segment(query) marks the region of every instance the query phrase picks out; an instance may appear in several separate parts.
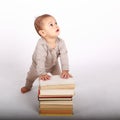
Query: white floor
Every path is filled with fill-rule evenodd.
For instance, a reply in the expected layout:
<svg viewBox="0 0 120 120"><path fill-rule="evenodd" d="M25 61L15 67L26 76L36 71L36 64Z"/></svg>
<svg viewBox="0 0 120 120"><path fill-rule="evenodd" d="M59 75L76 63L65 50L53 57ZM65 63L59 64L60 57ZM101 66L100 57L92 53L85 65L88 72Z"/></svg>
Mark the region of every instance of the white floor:
<svg viewBox="0 0 120 120"><path fill-rule="evenodd" d="M3 119L48 119L48 118L52 120L57 118L60 119L91 119L101 119L105 118L106 120L114 118L114 120L115 120L120 117L120 79L119 70L120 72L119 66L104 66L90 67L92 66L85 67L84 65L83 69L81 65L81 71L72 69L76 83L75 96L73 97L74 107L73 112L74 110L74 115L70 117L61 117L63 116L55 117L50 117L40 116L38 112L39 106L38 107L39 104L37 98L37 93L38 81L35 81L33 89L29 92L25 94L21 94L20 90L21 86L23 86L25 82L24 78L27 74L21 69L9 64L4 70L1 63L1 67L0 72L2 73L0 77L0 96L1 94L0 101L0 118ZM2 72L5 70L6 68L6 72Z"/></svg>

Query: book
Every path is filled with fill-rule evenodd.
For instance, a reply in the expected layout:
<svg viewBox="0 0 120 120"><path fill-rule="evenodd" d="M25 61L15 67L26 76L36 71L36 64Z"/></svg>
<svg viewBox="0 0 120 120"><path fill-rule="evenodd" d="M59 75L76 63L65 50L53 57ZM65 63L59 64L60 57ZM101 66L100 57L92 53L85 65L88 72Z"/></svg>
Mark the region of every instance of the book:
<svg viewBox="0 0 120 120"><path fill-rule="evenodd" d="M64 101L68 101L72 100L72 97L39 97L38 100L41 101L61 101L59 100Z"/></svg>
<svg viewBox="0 0 120 120"><path fill-rule="evenodd" d="M50 105L42 104L41 106L40 104L40 109L55 109L53 108L62 109L67 109L65 108L69 109L67 108L72 109L73 109L73 105Z"/></svg>
<svg viewBox="0 0 120 120"><path fill-rule="evenodd" d="M40 89L67 89L65 88L70 89L74 89L75 88L75 84L61 84L63 85L59 84L61 85L46 85L40 86Z"/></svg>
<svg viewBox="0 0 120 120"><path fill-rule="evenodd" d="M70 95L41 95L39 94L38 98L62 98L71 97L72 98L74 96Z"/></svg>
<svg viewBox="0 0 120 120"><path fill-rule="evenodd" d="M65 96L63 97L68 96L73 96L74 94L75 84L75 80L73 78L65 79L62 78L58 75L53 75L50 80L42 81L44 80L39 80L38 95L38 97L44 97L42 96L46 97L44 96L48 97L47 96L51 97L49 96L55 96L53 97L58 96Z"/></svg>
<svg viewBox="0 0 120 120"><path fill-rule="evenodd" d="M58 86L56 85L72 85L74 89L75 87L75 80L72 78L64 79L62 78L58 75L54 75L50 77L52 78L49 80L43 81L45 80L39 80L39 83L41 87L43 86L47 86L45 87L52 85L53 86L54 85Z"/></svg>
<svg viewBox="0 0 120 120"><path fill-rule="evenodd" d="M73 111L71 110L55 110L57 109L53 110L52 109L48 110L40 110L39 112L42 114L73 114Z"/></svg>
<svg viewBox="0 0 120 120"><path fill-rule="evenodd" d="M69 95L73 96L74 95L74 91L71 89L60 89L62 90L58 89L53 89L55 90L51 89L53 90L49 89L51 90L46 89L48 90L40 90L40 95L65 95L65 96Z"/></svg>
<svg viewBox="0 0 120 120"><path fill-rule="evenodd" d="M40 105L44 104L51 105L51 104L54 105L73 105L73 102L71 101L42 101L41 100Z"/></svg>
<svg viewBox="0 0 120 120"><path fill-rule="evenodd" d="M43 115L72 115L73 113L73 101L72 100L70 101L40 101L39 113Z"/></svg>

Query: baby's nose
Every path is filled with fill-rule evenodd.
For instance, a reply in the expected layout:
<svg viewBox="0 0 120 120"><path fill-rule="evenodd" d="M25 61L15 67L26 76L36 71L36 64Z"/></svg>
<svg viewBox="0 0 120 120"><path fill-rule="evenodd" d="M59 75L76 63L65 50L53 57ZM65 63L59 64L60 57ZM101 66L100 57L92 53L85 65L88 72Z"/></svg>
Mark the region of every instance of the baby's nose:
<svg viewBox="0 0 120 120"><path fill-rule="evenodd" d="M58 28L58 25L55 24L55 28Z"/></svg>

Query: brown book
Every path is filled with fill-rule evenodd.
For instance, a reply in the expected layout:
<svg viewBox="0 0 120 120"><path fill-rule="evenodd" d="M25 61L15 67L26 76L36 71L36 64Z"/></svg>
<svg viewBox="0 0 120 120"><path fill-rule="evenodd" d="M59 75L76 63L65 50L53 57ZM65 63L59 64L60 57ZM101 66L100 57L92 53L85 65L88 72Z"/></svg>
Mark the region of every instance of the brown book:
<svg viewBox="0 0 120 120"><path fill-rule="evenodd" d="M72 116L73 114L74 113L70 114L72 113L68 114L64 114L56 113L58 114L50 113L52 114L45 113L41 114L43 113L39 113L41 117L42 116Z"/></svg>
<svg viewBox="0 0 120 120"><path fill-rule="evenodd" d="M62 108L60 107L56 108L50 107L52 108L41 108L41 106L39 110L74 110L71 108L66 108L68 107L64 108L66 107Z"/></svg>
<svg viewBox="0 0 120 120"><path fill-rule="evenodd" d="M71 98L74 96L70 95L43 95L39 94L38 97L41 98L69 98L67 97Z"/></svg>
<svg viewBox="0 0 120 120"><path fill-rule="evenodd" d="M38 111L42 114L73 114L73 110L55 110L51 109L49 110L40 110Z"/></svg>
<svg viewBox="0 0 120 120"><path fill-rule="evenodd" d="M58 108L65 109L73 109L73 105L40 105L39 108L41 109L45 109L43 108L48 109L57 109L55 108L60 109Z"/></svg>

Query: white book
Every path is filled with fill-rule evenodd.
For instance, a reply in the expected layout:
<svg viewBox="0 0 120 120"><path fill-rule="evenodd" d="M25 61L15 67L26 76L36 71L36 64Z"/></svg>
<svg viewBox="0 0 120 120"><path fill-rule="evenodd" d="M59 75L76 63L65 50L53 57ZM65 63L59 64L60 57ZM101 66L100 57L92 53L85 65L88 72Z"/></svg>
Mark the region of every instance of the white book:
<svg viewBox="0 0 120 120"><path fill-rule="evenodd" d="M40 90L40 95L67 95L65 96L70 95L74 96L72 95L74 95L74 90L72 89L53 89L55 90L51 89L53 90L49 89L51 90Z"/></svg>
<svg viewBox="0 0 120 120"><path fill-rule="evenodd" d="M58 98L54 97L56 98L51 97L51 98L46 97L48 98L43 98L39 97L38 100L41 101L72 101L72 97L66 97L62 98L64 97L60 98L61 97Z"/></svg>
<svg viewBox="0 0 120 120"><path fill-rule="evenodd" d="M40 86L44 86L53 85L64 85L75 84L75 81L73 77L72 78L64 79L59 76L61 75L55 75L51 76L51 79L49 80L43 81L45 80L39 80L39 82Z"/></svg>
<svg viewBox="0 0 120 120"><path fill-rule="evenodd" d="M51 105L49 104L53 105L55 104L62 105L73 105L73 101L40 101L40 105L43 105L41 104L46 105Z"/></svg>

